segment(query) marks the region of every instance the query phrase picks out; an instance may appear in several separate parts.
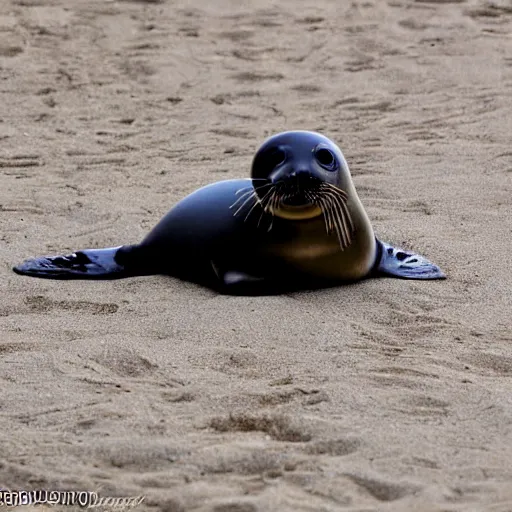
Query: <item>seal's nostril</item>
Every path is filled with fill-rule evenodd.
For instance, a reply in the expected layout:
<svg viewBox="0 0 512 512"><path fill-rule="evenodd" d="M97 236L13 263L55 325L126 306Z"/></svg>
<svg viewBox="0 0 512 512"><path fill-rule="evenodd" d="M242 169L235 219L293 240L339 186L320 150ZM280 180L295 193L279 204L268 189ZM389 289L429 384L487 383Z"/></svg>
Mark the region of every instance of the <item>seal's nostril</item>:
<svg viewBox="0 0 512 512"><path fill-rule="evenodd" d="M301 180L301 181L309 178L312 177L310 171L308 170L298 170L291 172L289 176L296 179Z"/></svg>

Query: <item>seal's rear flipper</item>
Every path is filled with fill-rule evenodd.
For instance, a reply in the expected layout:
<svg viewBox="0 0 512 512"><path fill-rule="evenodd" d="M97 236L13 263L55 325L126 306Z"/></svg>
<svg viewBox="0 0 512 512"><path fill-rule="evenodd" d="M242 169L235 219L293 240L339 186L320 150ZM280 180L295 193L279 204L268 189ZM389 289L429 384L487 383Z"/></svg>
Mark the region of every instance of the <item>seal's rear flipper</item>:
<svg viewBox="0 0 512 512"><path fill-rule="evenodd" d="M55 279L113 279L135 275L132 273L128 273L125 266L116 261L116 256L120 247L113 248L81 250L68 255L37 257L39 258L30 259L13 268L14 272L19 274L42 278Z"/></svg>
<svg viewBox="0 0 512 512"><path fill-rule="evenodd" d="M410 279L445 279L446 277L439 267L420 255L391 246L377 239L378 248L379 246L378 260L375 265L375 269L377 273Z"/></svg>

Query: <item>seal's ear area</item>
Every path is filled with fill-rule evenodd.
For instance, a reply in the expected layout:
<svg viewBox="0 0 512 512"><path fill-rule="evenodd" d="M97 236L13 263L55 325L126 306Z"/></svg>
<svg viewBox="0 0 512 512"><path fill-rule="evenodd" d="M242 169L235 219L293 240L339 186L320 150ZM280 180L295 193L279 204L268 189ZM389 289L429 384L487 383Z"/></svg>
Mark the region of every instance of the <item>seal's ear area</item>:
<svg viewBox="0 0 512 512"><path fill-rule="evenodd" d="M376 241L380 247L380 258L376 265L375 269L377 273L410 279L445 279L446 277L439 267L420 255L397 248L391 246L378 240Z"/></svg>
<svg viewBox="0 0 512 512"><path fill-rule="evenodd" d="M15 273L35 277L53 279L109 279L125 277L126 273L124 267L120 265L116 262L115 257L119 247L114 248L83 250L72 254L59 256L46 256L27 260L12 269Z"/></svg>

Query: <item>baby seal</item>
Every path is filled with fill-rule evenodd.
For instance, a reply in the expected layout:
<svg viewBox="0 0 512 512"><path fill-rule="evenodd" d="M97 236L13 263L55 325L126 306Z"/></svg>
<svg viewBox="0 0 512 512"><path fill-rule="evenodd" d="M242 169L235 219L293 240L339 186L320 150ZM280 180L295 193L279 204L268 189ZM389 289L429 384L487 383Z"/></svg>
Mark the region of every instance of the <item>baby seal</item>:
<svg viewBox="0 0 512 512"><path fill-rule="evenodd" d="M220 181L198 189L177 203L139 244L100 249L85 249L68 255L39 257L27 260L13 269L16 273L36 277L58 279L109 279L143 275L166 274L205 285L222 293L242 295L272 294L294 289L319 288L381 275L413 279L445 279L441 269L420 255L391 246L376 238L370 221L356 192L347 163L339 147L323 135L306 131L288 131L268 138L259 149L253 159L251 178Z"/></svg>

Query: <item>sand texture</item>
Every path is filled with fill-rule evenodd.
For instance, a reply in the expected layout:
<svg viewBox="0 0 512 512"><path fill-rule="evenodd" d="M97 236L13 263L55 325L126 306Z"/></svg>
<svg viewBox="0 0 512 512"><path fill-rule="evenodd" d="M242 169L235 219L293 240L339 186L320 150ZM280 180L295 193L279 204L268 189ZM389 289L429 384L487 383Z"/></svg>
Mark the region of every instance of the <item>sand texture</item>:
<svg viewBox="0 0 512 512"><path fill-rule="evenodd" d="M0 1L0 332L0 488L91 490L103 496L147 496L139 511L256 512L277 511L510 512L512 508L512 220L512 3L508 0L303 0L206 1L4 0ZM442 267L449 279L429 282L377 278L346 287L272 297L230 297L164 276L98 282L38 280L13 274L11 267L27 257L138 242L173 204L198 187L217 180L248 176L253 152L268 135L288 129L319 130L343 148L358 192L381 240L420 252Z"/></svg>

